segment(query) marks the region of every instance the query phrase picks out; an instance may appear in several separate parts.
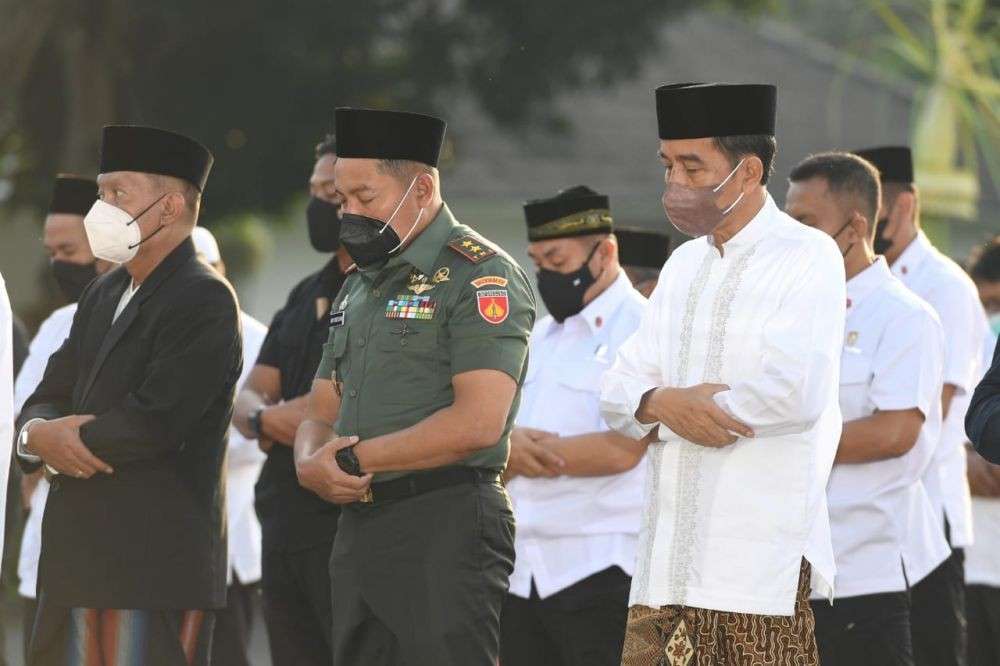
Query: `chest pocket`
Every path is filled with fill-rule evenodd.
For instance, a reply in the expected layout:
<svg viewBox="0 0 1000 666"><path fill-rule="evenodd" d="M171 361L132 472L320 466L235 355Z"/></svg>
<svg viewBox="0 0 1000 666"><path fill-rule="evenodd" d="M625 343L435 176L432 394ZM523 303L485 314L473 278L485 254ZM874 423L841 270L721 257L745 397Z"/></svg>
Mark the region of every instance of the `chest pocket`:
<svg viewBox="0 0 1000 666"><path fill-rule="evenodd" d="M339 327L334 330L332 339L325 343L323 347L324 357L330 359L329 365L332 367L332 373L330 379L337 383L342 383L348 372L348 366L346 354L349 334L349 329L345 327Z"/></svg>
<svg viewBox="0 0 1000 666"><path fill-rule="evenodd" d="M867 416L874 412L874 405L870 399L870 389L872 377L873 358L869 352L856 347L845 346L842 353L840 375L840 403L843 420L851 420Z"/></svg>

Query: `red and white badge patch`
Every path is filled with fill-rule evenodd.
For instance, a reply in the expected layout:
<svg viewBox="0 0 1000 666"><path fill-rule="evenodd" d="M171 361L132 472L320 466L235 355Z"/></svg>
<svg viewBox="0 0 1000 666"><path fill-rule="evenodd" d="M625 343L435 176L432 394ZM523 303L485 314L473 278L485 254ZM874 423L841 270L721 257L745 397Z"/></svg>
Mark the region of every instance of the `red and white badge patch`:
<svg viewBox="0 0 1000 666"><path fill-rule="evenodd" d="M493 325L498 325L507 319L509 311L509 306L508 291L505 289L483 289L476 292L478 312L484 320Z"/></svg>

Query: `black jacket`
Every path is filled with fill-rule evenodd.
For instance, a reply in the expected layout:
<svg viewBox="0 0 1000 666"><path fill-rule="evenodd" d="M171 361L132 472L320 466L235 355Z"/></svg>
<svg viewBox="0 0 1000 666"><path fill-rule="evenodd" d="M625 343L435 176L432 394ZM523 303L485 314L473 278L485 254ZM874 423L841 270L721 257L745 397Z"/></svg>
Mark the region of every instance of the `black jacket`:
<svg viewBox="0 0 1000 666"><path fill-rule="evenodd" d="M974 392L965 420L966 433L977 451L987 460L1000 465L1000 359L998 355L999 345L994 353L991 366Z"/></svg>
<svg viewBox="0 0 1000 666"><path fill-rule="evenodd" d="M218 608L225 605L227 550L225 527L224 461L235 386L243 363L237 299L228 283L195 256L193 244L188 239L159 264L112 325L113 315L131 276L120 267L97 279L82 294L68 339L49 361L41 383L20 413L19 426L30 419L92 414L98 417L81 428L81 439L93 453L116 469L114 475L97 474L90 479L54 477L44 516L38 591L52 604L74 607L164 609Z"/></svg>

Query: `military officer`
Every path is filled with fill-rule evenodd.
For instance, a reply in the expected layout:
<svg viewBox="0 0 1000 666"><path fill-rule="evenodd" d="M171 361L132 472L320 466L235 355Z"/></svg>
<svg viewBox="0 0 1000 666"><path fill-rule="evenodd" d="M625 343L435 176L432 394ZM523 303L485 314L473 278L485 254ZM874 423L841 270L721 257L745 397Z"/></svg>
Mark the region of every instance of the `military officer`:
<svg viewBox="0 0 1000 666"><path fill-rule="evenodd" d="M456 219L442 199L437 164L446 126L442 119L410 113L342 108L336 110L336 185L342 205L341 241L357 265L332 305L330 335L294 445L299 482L323 498L343 506L330 564L333 595L333 661L337 664L415 664L495 666L498 655L499 615L513 565L513 518L509 500L499 480L508 455L509 437L527 365L527 341L534 319L534 301L526 274L508 254Z"/></svg>

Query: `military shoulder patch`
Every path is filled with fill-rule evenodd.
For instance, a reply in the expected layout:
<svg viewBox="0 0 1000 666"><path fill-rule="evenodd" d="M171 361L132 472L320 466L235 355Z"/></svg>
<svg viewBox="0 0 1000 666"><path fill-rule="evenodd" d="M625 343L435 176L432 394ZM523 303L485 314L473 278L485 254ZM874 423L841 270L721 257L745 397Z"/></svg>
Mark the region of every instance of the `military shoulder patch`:
<svg viewBox="0 0 1000 666"><path fill-rule="evenodd" d="M495 255L496 251L483 243L478 239L472 236L463 236L448 243L448 247L467 259L472 263L477 264Z"/></svg>
<svg viewBox="0 0 1000 666"><path fill-rule="evenodd" d="M481 289L487 286L506 287L508 283L508 279L498 276L494 276L484 276L473 280L469 283L477 289Z"/></svg>

